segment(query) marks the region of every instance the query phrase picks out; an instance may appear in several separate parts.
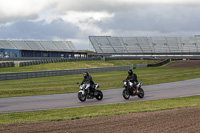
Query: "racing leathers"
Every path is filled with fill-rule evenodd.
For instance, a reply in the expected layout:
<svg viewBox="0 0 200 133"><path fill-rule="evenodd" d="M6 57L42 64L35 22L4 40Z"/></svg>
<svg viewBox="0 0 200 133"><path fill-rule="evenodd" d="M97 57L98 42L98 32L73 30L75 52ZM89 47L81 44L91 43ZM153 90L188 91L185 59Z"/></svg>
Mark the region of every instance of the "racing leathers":
<svg viewBox="0 0 200 133"><path fill-rule="evenodd" d="M128 80L133 83L133 86L130 88L134 87L133 88L136 92L137 94L137 86L136 85L138 84L137 75L134 73L130 74L129 74L126 79L127 80Z"/></svg>
<svg viewBox="0 0 200 133"><path fill-rule="evenodd" d="M90 90L88 91L94 91L95 86L94 88L95 85L91 76L89 74L86 76L84 76L84 78L81 84L81 85L85 83L91 84L90 85Z"/></svg>

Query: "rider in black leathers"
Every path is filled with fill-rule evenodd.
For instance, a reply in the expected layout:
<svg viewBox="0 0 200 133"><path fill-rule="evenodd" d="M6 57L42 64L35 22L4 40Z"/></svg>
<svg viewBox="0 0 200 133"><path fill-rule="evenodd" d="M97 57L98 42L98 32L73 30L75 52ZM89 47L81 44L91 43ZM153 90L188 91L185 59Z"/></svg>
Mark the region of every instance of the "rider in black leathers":
<svg viewBox="0 0 200 133"><path fill-rule="evenodd" d="M133 83L133 88L137 89L136 88L137 83L138 84L137 76L134 72L133 74L133 70L131 69L129 70L128 71L128 75L126 79L127 80L131 80L129 81Z"/></svg>
<svg viewBox="0 0 200 133"><path fill-rule="evenodd" d="M95 86L94 88L95 85L92 78L89 74L88 72L84 72L83 74L84 78L81 84L81 85L85 83L89 83L90 85L90 90L88 91L94 91Z"/></svg>

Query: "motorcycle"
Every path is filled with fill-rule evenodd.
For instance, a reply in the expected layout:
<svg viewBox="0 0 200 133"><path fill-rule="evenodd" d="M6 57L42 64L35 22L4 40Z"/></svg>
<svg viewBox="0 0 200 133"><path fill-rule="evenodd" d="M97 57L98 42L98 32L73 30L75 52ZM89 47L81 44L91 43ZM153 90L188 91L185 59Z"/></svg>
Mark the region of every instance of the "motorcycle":
<svg viewBox="0 0 200 133"><path fill-rule="evenodd" d="M130 97L131 96L136 96L136 94L139 98L143 98L144 96L144 90L140 87L142 86L142 82L139 82L136 86L136 88L133 87L133 83L128 80L123 80L124 86L122 86L126 89L123 90L122 94L124 98L124 99L128 100Z"/></svg>
<svg viewBox="0 0 200 133"><path fill-rule="evenodd" d="M79 85L80 91L78 93L78 99L82 102L83 102L87 99L91 99L96 98L98 100L102 100L103 98L103 94L101 90L97 90L98 87L99 89L99 85L98 84L94 84L94 91L91 91L91 85L87 83L83 83L85 84ZM79 84L78 82L77 84Z"/></svg>

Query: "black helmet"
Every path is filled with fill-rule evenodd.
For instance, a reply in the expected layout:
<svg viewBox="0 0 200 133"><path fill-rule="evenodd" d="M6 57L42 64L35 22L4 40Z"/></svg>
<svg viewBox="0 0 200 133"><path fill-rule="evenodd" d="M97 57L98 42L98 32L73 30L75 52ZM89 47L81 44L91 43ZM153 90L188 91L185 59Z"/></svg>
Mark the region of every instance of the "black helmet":
<svg viewBox="0 0 200 133"><path fill-rule="evenodd" d="M84 78L88 77L89 73L88 72L84 72L83 74Z"/></svg>
<svg viewBox="0 0 200 133"><path fill-rule="evenodd" d="M132 75L133 73L132 69L129 69L128 72L129 75Z"/></svg>

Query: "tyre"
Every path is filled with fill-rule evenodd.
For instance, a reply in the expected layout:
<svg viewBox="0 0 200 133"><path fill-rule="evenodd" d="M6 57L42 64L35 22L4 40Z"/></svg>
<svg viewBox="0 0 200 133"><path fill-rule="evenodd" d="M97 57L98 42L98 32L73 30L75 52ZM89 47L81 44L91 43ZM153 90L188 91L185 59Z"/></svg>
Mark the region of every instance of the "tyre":
<svg viewBox="0 0 200 133"><path fill-rule="evenodd" d="M79 92L78 95L78 99L82 102L84 102L86 99L86 95L84 94L81 93L83 92Z"/></svg>
<svg viewBox="0 0 200 133"><path fill-rule="evenodd" d="M122 94L124 98L124 99L128 100L130 97L129 91L126 89L124 89L122 93Z"/></svg>
<svg viewBox="0 0 200 133"><path fill-rule="evenodd" d="M96 97L97 100L102 100L103 99L103 95L102 91L98 90L97 89L98 95Z"/></svg>
<svg viewBox="0 0 200 133"><path fill-rule="evenodd" d="M144 90L141 88L140 87L138 97L141 98L145 97L144 96Z"/></svg>

